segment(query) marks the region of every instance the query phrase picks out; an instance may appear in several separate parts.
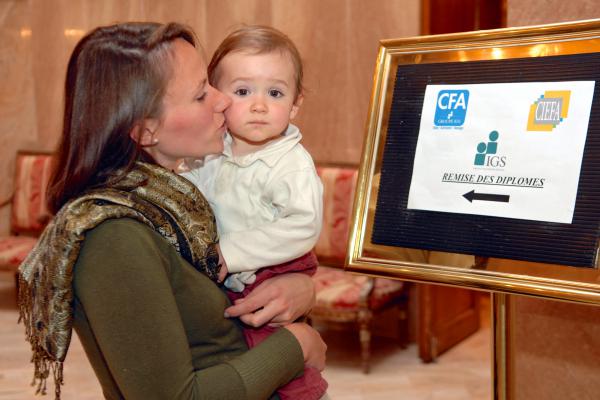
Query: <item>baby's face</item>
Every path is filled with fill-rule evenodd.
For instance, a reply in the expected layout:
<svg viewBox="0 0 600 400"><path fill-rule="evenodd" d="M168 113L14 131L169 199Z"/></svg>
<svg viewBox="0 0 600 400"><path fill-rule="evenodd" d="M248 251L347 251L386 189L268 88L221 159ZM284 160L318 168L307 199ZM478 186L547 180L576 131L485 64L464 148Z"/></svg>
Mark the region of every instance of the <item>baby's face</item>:
<svg viewBox="0 0 600 400"><path fill-rule="evenodd" d="M295 117L300 105L301 97L296 95L295 73L293 63L287 54L276 51L271 53L259 54L252 54L241 52L229 54L222 59L219 65L219 79L216 86L221 91L232 99L232 103L225 113L228 130L234 138L235 144L239 148L244 148L244 153L256 151L270 141L279 138L286 130L291 119Z"/></svg>

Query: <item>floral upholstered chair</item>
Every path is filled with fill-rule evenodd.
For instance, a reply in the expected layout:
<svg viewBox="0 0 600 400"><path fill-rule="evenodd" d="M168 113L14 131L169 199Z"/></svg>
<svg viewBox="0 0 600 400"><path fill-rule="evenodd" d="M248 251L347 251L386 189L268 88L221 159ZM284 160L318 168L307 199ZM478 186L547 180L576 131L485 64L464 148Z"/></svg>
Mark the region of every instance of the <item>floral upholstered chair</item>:
<svg viewBox="0 0 600 400"><path fill-rule="evenodd" d="M324 190L323 199L323 228L315 249L319 262L319 267L313 278L317 292L315 305L310 315L311 321L348 325L352 325L358 330L361 346L362 369L367 374L370 366L371 319L380 311L393 307L397 310L400 337L399 339L402 346L406 345L408 328L407 303L407 293L406 284L400 281L356 275L343 270L348 240L354 194L357 178L357 168L343 167L320 166L317 169L322 181Z"/></svg>
<svg viewBox="0 0 600 400"><path fill-rule="evenodd" d="M52 160L51 155L47 153L19 152L16 158L16 168L13 193L9 198L0 203L0 207L11 206L10 217L10 234L6 236L0 236L0 270L5 270L17 272L17 268L31 250L37 241L37 237L41 232L48 220L50 215L46 207L46 190L50 176Z"/></svg>

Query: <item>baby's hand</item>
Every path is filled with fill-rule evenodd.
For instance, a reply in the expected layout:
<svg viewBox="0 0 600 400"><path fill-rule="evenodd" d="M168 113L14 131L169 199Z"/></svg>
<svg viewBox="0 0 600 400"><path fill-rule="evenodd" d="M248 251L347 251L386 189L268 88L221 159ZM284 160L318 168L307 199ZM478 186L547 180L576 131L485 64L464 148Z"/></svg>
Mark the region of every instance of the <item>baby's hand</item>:
<svg viewBox="0 0 600 400"><path fill-rule="evenodd" d="M219 265L220 267L218 273L218 282L223 282L228 274L228 270L227 265L224 259L220 249L220 246L217 244L216 248L219 256Z"/></svg>

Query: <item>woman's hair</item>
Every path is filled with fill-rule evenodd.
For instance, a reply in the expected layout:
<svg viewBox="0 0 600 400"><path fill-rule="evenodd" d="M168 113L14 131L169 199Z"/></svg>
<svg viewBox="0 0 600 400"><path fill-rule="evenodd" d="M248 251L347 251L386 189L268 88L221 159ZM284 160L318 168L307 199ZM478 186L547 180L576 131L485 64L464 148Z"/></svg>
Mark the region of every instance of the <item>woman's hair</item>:
<svg viewBox="0 0 600 400"><path fill-rule="evenodd" d="M296 88L295 97L304 92L303 83L303 66L300 54L297 48L291 39L279 30L266 26L253 25L243 27L233 32L226 37L213 54L211 61L208 67L209 82L215 86L220 76L218 67L220 63L228 54L238 52L247 52L251 54L264 54L278 51L289 56L294 67Z"/></svg>
<svg viewBox="0 0 600 400"><path fill-rule="evenodd" d="M48 207L54 214L70 199L79 195L88 189L101 186L112 180L117 180L132 168L136 160L154 161L129 134L136 125L140 134L143 130L145 118L161 118L162 112L162 102L172 71L172 42L176 39L183 39L196 47L195 35L191 29L181 24L138 23L134 22L96 28L81 39L76 46L68 62L65 85L65 98L62 137L57 153L57 158L53 175L50 180L48 191ZM117 170L121 172L120 176L114 177Z"/></svg>

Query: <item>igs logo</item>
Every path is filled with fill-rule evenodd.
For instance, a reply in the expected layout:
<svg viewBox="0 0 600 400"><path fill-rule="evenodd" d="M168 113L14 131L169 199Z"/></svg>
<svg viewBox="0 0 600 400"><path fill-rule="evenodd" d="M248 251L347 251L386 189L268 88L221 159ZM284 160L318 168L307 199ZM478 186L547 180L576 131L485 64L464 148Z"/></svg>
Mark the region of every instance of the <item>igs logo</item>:
<svg viewBox="0 0 600 400"><path fill-rule="evenodd" d="M463 125L465 120L468 105L469 95L469 90L441 90L438 94L434 123L436 126L447 127L458 127Z"/></svg>
<svg viewBox="0 0 600 400"><path fill-rule="evenodd" d="M476 151L477 149L473 164L476 166L484 166L494 168L502 168L506 166L506 156L501 156L497 154L498 148L499 133L494 130L489 133L487 142L480 142L477 146Z"/></svg>
<svg viewBox="0 0 600 400"><path fill-rule="evenodd" d="M567 118L571 91L546 91L543 95L530 106L527 128L528 131L551 131L566 118Z"/></svg>

